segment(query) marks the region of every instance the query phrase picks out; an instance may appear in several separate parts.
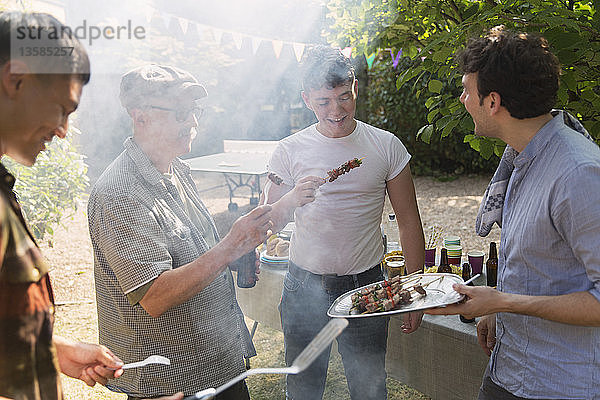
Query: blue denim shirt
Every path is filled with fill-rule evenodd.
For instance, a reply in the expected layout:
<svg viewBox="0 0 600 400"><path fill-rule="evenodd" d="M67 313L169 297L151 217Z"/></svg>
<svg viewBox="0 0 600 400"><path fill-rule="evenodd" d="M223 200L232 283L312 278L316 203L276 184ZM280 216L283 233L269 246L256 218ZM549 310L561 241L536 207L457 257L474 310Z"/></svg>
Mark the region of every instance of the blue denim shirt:
<svg viewBox="0 0 600 400"><path fill-rule="evenodd" d="M600 149L582 135L565 126L561 118L556 117L540 129L527 146L514 160L515 167L508 186L503 214L498 273L498 290L508 293L554 296L587 290L600 302ZM491 377L493 381L517 396L529 398L600 399L600 328L570 325L554 322L536 317L500 312L497 316L497 343L490 360Z"/></svg>

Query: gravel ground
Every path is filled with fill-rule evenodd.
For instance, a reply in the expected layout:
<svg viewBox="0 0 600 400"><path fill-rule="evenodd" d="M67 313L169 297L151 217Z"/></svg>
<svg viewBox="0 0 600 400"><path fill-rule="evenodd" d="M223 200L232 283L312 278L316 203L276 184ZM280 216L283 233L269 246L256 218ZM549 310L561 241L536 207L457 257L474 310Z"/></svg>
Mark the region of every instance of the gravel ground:
<svg viewBox="0 0 600 400"><path fill-rule="evenodd" d="M43 251L53 267L51 274L57 303L56 332L67 337L97 343L97 321L93 275L93 255L87 229L87 217L84 205L70 217L65 219L61 227L57 229L52 243L42 243ZM468 250L477 249L487 252L490 240L499 241L499 228L495 228L487 238L480 238L475 235L473 227L478 207L490 176L467 176L448 182L440 182L430 177L419 177L415 179L418 202L424 228L437 224L442 226L445 234L453 234L461 237L464 255ZM238 216L249 209L247 198L235 198L241 209L234 213L227 211L228 193L225 187L213 188L223 183L222 178L215 174L204 174L197 177L198 185L207 206L215 218L220 232L224 234ZM255 340L259 356L252 360L253 367L282 365L283 361L283 338L281 333L264 327L258 327ZM126 399L125 395L113 393L100 386L89 388L80 381L64 377L63 382L66 400L97 399L113 400ZM283 379L276 376L262 376L249 379L249 385L253 399L283 399ZM333 356L324 399L349 399L339 356ZM389 378L390 399L426 399L427 397ZM391 209L388 202L384 211L386 215Z"/></svg>

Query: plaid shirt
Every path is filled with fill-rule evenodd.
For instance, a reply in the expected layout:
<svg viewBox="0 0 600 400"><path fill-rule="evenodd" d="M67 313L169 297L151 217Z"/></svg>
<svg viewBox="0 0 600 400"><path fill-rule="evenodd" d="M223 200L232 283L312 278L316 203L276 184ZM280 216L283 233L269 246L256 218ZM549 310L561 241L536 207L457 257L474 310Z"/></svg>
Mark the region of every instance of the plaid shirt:
<svg viewBox="0 0 600 400"><path fill-rule="evenodd" d="M56 354L52 339L54 317L53 294L48 275L49 268L26 225L13 190L15 179L0 163L0 396L21 400L62 399Z"/></svg>
<svg viewBox="0 0 600 400"><path fill-rule="evenodd" d="M208 286L186 302L171 308L158 318L151 317L139 303L130 304L126 296L159 276L162 272L190 263L207 251L208 247L199 230L188 217L174 185L158 171L138 145L130 137L125 143L125 150L107 169L98 180L91 192L88 207L89 224L95 258L95 276L100 342L108 347L126 362L139 361L154 353L171 359L171 366L155 365L125 371L122 377L109 383L108 388L139 397L158 396L180 391L188 395L208 387L217 387L245 370L242 357L256 355L236 297L231 273L228 268ZM188 167L177 159L172 162L174 171L189 197L205 215L216 232L212 218L199 198Z"/></svg>

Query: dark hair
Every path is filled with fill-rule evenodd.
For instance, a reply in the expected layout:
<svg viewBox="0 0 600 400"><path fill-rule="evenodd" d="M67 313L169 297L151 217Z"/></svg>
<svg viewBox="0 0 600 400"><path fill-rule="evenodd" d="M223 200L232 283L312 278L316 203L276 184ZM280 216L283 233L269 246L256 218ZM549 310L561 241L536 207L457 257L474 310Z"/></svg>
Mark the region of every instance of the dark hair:
<svg viewBox="0 0 600 400"><path fill-rule="evenodd" d="M559 84L560 67L558 59L550 52L548 42L542 37L525 33L515 33L505 30L503 26L499 26L490 30L488 36L472 39L467 45L457 56L459 66L464 74L477 73L477 87L481 102L491 92L498 92L501 97L501 105L507 109L512 117L520 119L537 117L549 112L556 103Z"/></svg>
<svg viewBox="0 0 600 400"><path fill-rule="evenodd" d="M69 27L64 25L53 16L43 13L26 13L15 11L11 12L0 12L0 66L12 59L19 59L26 63L32 74L48 76L48 80L53 76L61 75L66 76L74 76L85 85L90 81L90 61L85 49ZM34 56L23 54L19 49L24 49L29 46L45 52ZM46 49L50 49L51 53L46 53Z"/></svg>
<svg viewBox="0 0 600 400"><path fill-rule="evenodd" d="M354 82L355 76L354 68L349 58L342 54L340 50L332 47L322 45L318 45L308 49L304 56L302 63L302 80L303 90L307 91L313 89L318 89L324 86L330 89Z"/></svg>

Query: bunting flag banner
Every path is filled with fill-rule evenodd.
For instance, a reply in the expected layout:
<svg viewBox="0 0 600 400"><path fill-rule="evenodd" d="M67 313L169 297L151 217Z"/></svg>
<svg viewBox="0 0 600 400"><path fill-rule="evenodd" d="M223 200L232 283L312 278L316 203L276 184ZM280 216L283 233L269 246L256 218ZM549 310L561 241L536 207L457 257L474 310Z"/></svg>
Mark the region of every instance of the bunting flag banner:
<svg viewBox="0 0 600 400"><path fill-rule="evenodd" d="M276 57L278 60L281 53L283 45L283 42L279 40L272 40L272 46Z"/></svg>
<svg viewBox="0 0 600 400"><path fill-rule="evenodd" d="M305 44L301 43L293 43L292 45L297 61L300 62L302 58L303 52L304 54Z"/></svg>
<svg viewBox="0 0 600 400"><path fill-rule="evenodd" d="M243 41L243 35L238 32L231 32L235 45L238 50L241 50L242 45Z"/></svg>
<svg viewBox="0 0 600 400"><path fill-rule="evenodd" d="M375 52L370 55L366 57L367 64L369 69L372 67L374 60L377 54L377 52Z"/></svg>
<svg viewBox="0 0 600 400"><path fill-rule="evenodd" d="M146 22L163 34L170 34L178 39L182 39L187 43L195 44L202 38L205 40L213 40L217 45L221 45L222 37L224 33L231 33L233 41L238 50L241 50L244 38L250 38L252 46L252 53L256 54L260 45L263 41L267 41L271 43L276 58L280 57L284 45L288 45L292 47L296 60L300 62L304 53L307 43L285 41L277 39L271 39L255 36L198 23L192 20L162 12L151 5L147 3L147 7L141 7L141 11L144 15ZM351 57L352 51L352 47L347 47L342 50L346 56Z"/></svg>
<svg viewBox="0 0 600 400"><path fill-rule="evenodd" d="M396 56L395 57L392 49L389 49L390 53L393 63L393 67L394 69L398 66L400 58L401 58L402 54L402 49L399 50Z"/></svg>
<svg viewBox="0 0 600 400"><path fill-rule="evenodd" d="M252 44L252 54L256 54L257 51L262 41L262 39L257 37L253 37L251 38Z"/></svg>
<svg viewBox="0 0 600 400"><path fill-rule="evenodd" d="M342 54L348 58L351 58L352 51L352 47L347 47L341 50Z"/></svg>

